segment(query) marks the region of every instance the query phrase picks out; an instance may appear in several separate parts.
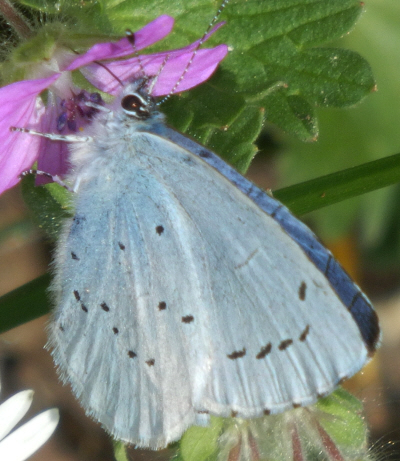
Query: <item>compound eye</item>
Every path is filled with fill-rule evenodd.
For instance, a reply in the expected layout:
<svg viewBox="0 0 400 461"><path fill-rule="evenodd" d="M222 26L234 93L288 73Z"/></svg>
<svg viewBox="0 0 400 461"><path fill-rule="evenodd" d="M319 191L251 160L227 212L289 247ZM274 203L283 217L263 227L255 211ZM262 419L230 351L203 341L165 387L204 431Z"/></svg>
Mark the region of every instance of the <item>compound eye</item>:
<svg viewBox="0 0 400 461"><path fill-rule="evenodd" d="M139 95L131 94L124 97L121 101L121 105L125 112L130 115L140 118L145 118L149 116L149 111L147 102L143 100Z"/></svg>

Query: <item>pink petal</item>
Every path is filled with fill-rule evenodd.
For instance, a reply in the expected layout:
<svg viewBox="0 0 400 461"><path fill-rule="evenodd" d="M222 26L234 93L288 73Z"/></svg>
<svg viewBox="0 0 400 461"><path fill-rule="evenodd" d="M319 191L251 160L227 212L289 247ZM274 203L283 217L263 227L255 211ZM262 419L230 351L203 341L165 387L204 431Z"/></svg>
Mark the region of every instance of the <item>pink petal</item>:
<svg viewBox="0 0 400 461"><path fill-rule="evenodd" d="M172 17L166 15L162 15L142 28L138 31L134 33L135 43L133 47L126 37L116 42L100 43L95 45L84 54L76 58L65 70L71 71L95 61L107 59L113 59L129 55L135 52L151 45L162 39L170 33L173 27L174 21Z"/></svg>
<svg viewBox="0 0 400 461"><path fill-rule="evenodd" d="M68 162L69 156L68 142L54 141L44 138L40 138L40 142L38 162L38 169L52 175L57 175L62 176L66 174L69 168ZM53 93L49 92L49 94L46 106L46 116L41 119L39 131L46 133L58 133L57 128L57 121L60 114L60 98L56 98ZM36 185L41 185L51 182L51 179L41 176L37 176L36 181Z"/></svg>
<svg viewBox="0 0 400 461"><path fill-rule="evenodd" d="M198 50L194 58L192 50L183 52L178 50L141 56L140 60L136 57L127 60L111 62L107 64L107 69L124 82L130 81L143 75L143 70L146 76L157 76L157 81L152 92L154 97L169 94L179 79L187 69L183 79L176 89L176 92L187 90L207 80L212 74L222 59L226 56L228 49L226 45L220 45L212 49L202 49ZM121 88L119 83L107 70L96 65L86 67L81 71L91 83L102 91L112 94L118 93ZM188 63L193 59L189 67Z"/></svg>
<svg viewBox="0 0 400 461"><path fill-rule="evenodd" d="M170 94L173 89L175 93L187 90L196 86L207 80L215 71L219 64L226 56L229 48L225 45L220 45L212 49L199 50L189 67L187 67L190 57L190 53L172 58L168 60L160 75L158 77L152 92L152 96L160 96ZM179 78L187 70L178 86L174 90Z"/></svg>
<svg viewBox="0 0 400 461"><path fill-rule="evenodd" d="M40 143L39 138L25 133L11 132L9 127L13 126L37 129L41 118L44 114L44 105L38 95L58 78L59 73L45 79L29 80L14 83L0 89L0 142L1 146L0 161L0 193L16 184L19 180L19 174L32 166L38 156L38 150Z"/></svg>

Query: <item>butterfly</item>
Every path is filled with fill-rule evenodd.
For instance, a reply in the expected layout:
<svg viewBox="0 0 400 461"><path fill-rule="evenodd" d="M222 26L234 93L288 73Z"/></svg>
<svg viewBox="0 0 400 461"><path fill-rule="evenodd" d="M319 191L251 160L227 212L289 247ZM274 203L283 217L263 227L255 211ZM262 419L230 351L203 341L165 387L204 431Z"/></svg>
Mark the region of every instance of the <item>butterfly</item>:
<svg viewBox="0 0 400 461"><path fill-rule="evenodd" d="M74 184L74 217L66 221L55 253L52 289L55 307L49 330L54 359L64 380L68 382L87 413L97 420L116 438L141 447L160 448L180 438L189 425L206 425L210 416L253 418L311 404L330 393L345 379L357 372L371 357L378 344L379 328L376 314L367 298L310 230L290 213L286 207L246 179L210 150L168 127L154 100L148 93L146 79L140 78L122 88L112 104L102 109L84 133L91 142L74 144L71 149L71 170L69 181Z"/></svg>

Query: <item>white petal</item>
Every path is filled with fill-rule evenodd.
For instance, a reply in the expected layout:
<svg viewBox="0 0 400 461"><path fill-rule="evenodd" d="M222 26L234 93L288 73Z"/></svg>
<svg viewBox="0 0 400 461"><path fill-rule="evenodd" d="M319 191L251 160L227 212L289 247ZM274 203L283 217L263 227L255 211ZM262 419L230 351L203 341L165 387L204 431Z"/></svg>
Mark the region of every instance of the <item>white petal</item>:
<svg viewBox="0 0 400 461"><path fill-rule="evenodd" d="M6 436L12 429L22 418L28 410L32 402L34 392L31 390L25 390L14 395L0 405L0 440Z"/></svg>
<svg viewBox="0 0 400 461"><path fill-rule="evenodd" d="M59 414L58 409L50 409L38 415L19 428L3 440L0 443L0 459L10 461L24 461L36 451L40 446L44 444L54 431L59 420Z"/></svg>

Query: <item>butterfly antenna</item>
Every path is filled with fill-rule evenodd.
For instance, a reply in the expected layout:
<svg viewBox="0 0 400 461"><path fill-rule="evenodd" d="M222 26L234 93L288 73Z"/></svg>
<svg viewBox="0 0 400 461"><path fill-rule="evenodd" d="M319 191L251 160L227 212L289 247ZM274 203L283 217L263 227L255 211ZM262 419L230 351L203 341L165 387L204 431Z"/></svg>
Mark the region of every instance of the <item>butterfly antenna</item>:
<svg viewBox="0 0 400 461"><path fill-rule="evenodd" d="M135 44L135 34L130 29L126 29L126 36L129 42L132 46L133 51L135 56L137 57L139 66L142 74L142 76L146 78L145 71L141 58ZM92 61L95 63L106 70L123 88L124 84L119 77L114 74L107 66L102 63L98 61Z"/></svg>
<svg viewBox="0 0 400 461"><path fill-rule="evenodd" d="M99 61L96 60L92 62L94 63L105 69L121 86L124 86L123 82L105 65ZM81 54L79 53L75 50L72 48L70 48L72 52L76 54L77 55Z"/></svg>
<svg viewBox="0 0 400 461"><path fill-rule="evenodd" d="M158 79L170 57L170 54L168 54L164 59L157 73L152 79L152 81L148 89L148 92L151 96L152 92L152 91ZM162 101L159 103L156 104L159 105Z"/></svg>
<svg viewBox="0 0 400 461"><path fill-rule="evenodd" d="M134 32L130 31L132 30L127 29L126 31L126 35L128 40L132 46L134 53L135 57L137 57L140 70L143 80L144 78L147 83L150 78L146 73L141 57L136 47L135 42L135 37ZM168 60L169 56L167 56L167 57L162 64L160 69L156 76L152 78L152 82L151 84L147 89L147 94L150 95L153 88L161 71L165 66L167 60Z"/></svg>
<svg viewBox="0 0 400 461"><path fill-rule="evenodd" d="M137 50L135 42L135 35L133 31L129 29L126 29L126 36L128 40L131 45L134 52L134 56L138 59L139 68L143 78L148 78L146 74L145 69L138 50Z"/></svg>
<svg viewBox="0 0 400 461"><path fill-rule="evenodd" d="M174 94L186 75L190 68L195 58L198 51L203 44L212 28L222 13L226 6L230 0L224 0L221 4L217 12L208 26L206 31L201 38L198 43L193 52L191 57L188 62L184 70L172 89L169 94L168 94L158 103L161 104L170 98L172 94Z"/></svg>
<svg viewBox="0 0 400 461"><path fill-rule="evenodd" d="M93 63L94 63L105 69L122 87L124 86L123 82L104 64L98 61L93 61Z"/></svg>

